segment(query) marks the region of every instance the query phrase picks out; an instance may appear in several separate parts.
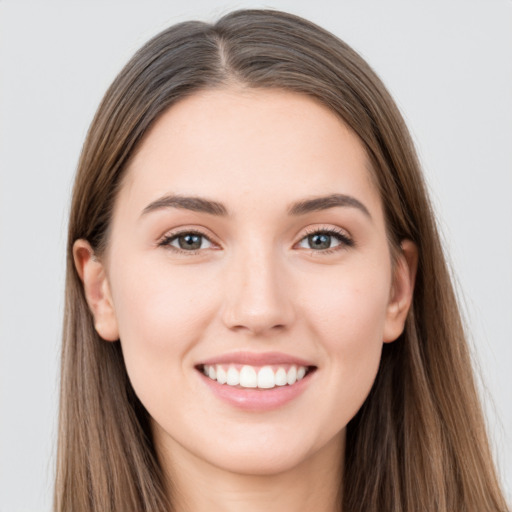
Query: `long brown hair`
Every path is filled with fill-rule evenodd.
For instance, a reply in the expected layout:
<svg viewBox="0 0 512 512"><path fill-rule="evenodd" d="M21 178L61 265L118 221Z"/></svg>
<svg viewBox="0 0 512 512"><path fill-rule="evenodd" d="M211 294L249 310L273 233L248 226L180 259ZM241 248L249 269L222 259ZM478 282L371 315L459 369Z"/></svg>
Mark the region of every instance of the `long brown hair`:
<svg viewBox="0 0 512 512"><path fill-rule="evenodd" d="M62 356L60 419L55 501L56 512L85 512L168 511L173 509L151 437L147 412L136 397L126 373L119 343L105 343L96 333L72 255L73 242L80 238L87 239L100 257L107 244L114 201L127 163L151 126L174 103L198 90L235 85L254 88L277 88L303 93L326 104L359 136L371 162L375 181L381 192L391 248L399 251L401 239L411 239L419 249L419 263L413 304L403 333L395 343L385 344L377 378L364 405L348 425L340 508L348 512L453 511L503 511L507 508L496 477L474 381L461 319L413 144L398 109L378 77L358 54L336 37L304 19L277 11L243 10L226 15L216 23L188 22L175 25L150 40L125 66L107 92L92 123L81 155L73 195L68 237L66 296Z"/></svg>

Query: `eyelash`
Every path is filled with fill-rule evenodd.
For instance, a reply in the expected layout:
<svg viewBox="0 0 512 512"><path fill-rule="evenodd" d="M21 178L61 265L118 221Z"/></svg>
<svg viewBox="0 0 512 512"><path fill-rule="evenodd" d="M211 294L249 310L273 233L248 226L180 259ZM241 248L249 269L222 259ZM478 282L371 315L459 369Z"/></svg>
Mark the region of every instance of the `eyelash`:
<svg viewBox="0 0 512 512"><path fill-rule="evenodd" d="M328 255L341 250L352 247L356 244L344 231L333 228L318 228L316 229L307 230L305 235L299 240L299 243L311 236L322 234L333 237L341 243L335 247L319 250L309 249L313 254ZM158 246L167 248L177 253L185 255L196 255L203 249L185 250L173 246L170 244L181 236L188 235L193 235L201 237L205 239L211 244L215 245L213 241L205 234L197 230L184 230L166 235L158 242Z"/></svg>
<svg viewBox="0 0 512 512"><path fill-rule="evenodd" d="M171 245L172 242L182 236L189 235L193 235L201 237L207 240L211 244L215 245L213 241L205 234L200 231L196 230L184 230L165 235L158 243L158 247L164 247L169 249L176 253L186 255L194 255L199 253L201 249L190 250L186 250L175 247Z"/></svg>
<svg viewBox="0 0 512 512"><path fill-rule="evenodd" d="M306 230L306 234L300 239L299 243L305 239L311 236L318 234L322 234L327 235L333 237L338 240L340 244L334 247L322 250L318 250L310 249L311 253L322 255L328 255L338 251L353 247L355 244L352 238L350 238L346 232L336 228L319 228L311 229L310 231Z"/></svg>

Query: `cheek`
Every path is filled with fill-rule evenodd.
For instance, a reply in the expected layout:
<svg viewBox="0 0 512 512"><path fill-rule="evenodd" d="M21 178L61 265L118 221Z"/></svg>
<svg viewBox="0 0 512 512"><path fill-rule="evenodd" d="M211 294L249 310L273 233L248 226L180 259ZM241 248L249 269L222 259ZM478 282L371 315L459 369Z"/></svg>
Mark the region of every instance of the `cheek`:
<svg viewBox="0 0 512 512"><path fill-rule="evenodd" d="M215 310L213 294L197 292L208 289L209 284L199 272L192 273L185 268L172 268L169 266L140 262L132 264L125 262L112 272L113 297L125 363L133 386L140 398L146 393L151 400L160 393L150 387L158 383L172 385L179 375L183 375L182 366L188 363L187 355L193 346L200 341L201 337Z"/></svg>
<svg viewBox="0 0 512 512"><path fill-rule="evenodd" d="M323 286L319 283L314 289L323 291L314 293L306 303L309 310L302 317L310 319L310 328L314 332L313 336L320 342L334 378L333 389L343 389L343 396L354 404L350 407L356 412L372 386L380 361L391 281L387 266L379 264L374 266L366 265L345 270L337 270Z"/></svg>
<svg viewBox="0 0 512 512"><path fill-rule="evenodd" d="M325 334L327 339L334 345L330 348L342 347L342 340L350 341L359 345L376 338L381 342L388 306L391 283L389 267L383 264L370 265L360 264L334 270L320 277L314 285L305 290L303 304L310 310L309 314L314 318L314 322Z"/></svg>
<svg viewBox="0 0 512 512"><path fill-rule="evenodd" d="M212 307L212 294L208 293L211 281L210 273L196 270L192 272L189 268L169 265L155 264L151 261L121 265L113 274L113 282L115 311L120 325L121 339L130 337L139 339L144 344L155 344L156 349L160 343L162 349L169 346L170 341L178 345L188 337L195 328L201 327L201 321ZM135 336L135 333L144 334Z"/></svg>

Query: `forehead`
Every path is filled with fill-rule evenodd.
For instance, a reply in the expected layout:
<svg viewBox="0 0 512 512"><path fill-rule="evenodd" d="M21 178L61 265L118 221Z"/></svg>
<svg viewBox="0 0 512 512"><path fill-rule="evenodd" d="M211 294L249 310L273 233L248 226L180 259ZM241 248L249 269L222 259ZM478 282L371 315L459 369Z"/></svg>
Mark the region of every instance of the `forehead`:
<svg viewBox="0 0 512 512"><path fill-rule="evenodd" d="M178 102L159 118L146 136L129 166L121 190L120 199L138 203L138 209L144 208L144 203L166 193L200 195L229 202L235 208L252 204L256 207L264 203L281 204L294 201L299 197L343 193L364 197L368 201L380 203L367 156L359 139L336 114L319 102L305 95L288 91L261 89L218 89L198 92Z"/></svg>

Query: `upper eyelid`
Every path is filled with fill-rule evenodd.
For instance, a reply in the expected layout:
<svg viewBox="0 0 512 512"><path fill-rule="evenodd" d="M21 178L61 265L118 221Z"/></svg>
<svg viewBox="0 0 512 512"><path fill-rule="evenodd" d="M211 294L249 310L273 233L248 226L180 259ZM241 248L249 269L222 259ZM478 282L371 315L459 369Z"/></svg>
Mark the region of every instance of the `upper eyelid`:
<svg viewBox="0 0 512 512"><path fill-rule="evenodd" d="M306 233L298 240L301 241L306 237L318 233L326 233L341 236L350 240L353 241L353 237L349 231L340 227L336 226L329 226L331 227L323 226L318 226L320 227L306 228Z"/></svg>
<svg viewBox="0 0 512 512"><path fill-rule="evenodd" d="M176 237L187 234L195 234L203 236L207 239L213 243L217 243L214 240L214 236L206 232L206 229L201 227L185 227L183 228L176 228L165 231L159 238L158 236L158 241L160 241Z"/></svg>
<svg viewBox="0 0 512 512"><path fill-rule="evenodd" d="M344 229L336 226L321 226L317 227L312 227L314 228L308 227L306 229L306 234L305 236L316 233L320 232L335 233L345 234L348 236L350 236L347 230Z"/></svg>

